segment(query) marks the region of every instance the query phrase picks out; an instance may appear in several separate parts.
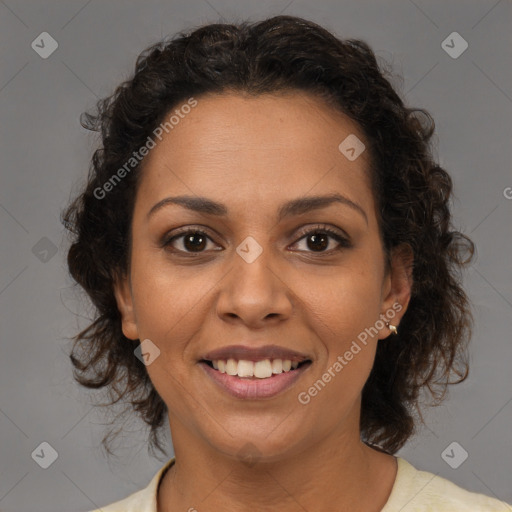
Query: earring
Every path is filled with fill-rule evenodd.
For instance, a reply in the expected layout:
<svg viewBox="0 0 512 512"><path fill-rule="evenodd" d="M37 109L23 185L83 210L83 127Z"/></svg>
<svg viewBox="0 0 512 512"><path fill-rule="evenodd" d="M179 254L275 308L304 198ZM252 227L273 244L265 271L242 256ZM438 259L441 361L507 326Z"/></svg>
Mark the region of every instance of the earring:
<svg viewBox="0 0 512 512"><path fill-rule="evenodd" d="M386 325L393 334L398 334L397 331L397 327L393 325L388 322L386 322Z"/></svg>

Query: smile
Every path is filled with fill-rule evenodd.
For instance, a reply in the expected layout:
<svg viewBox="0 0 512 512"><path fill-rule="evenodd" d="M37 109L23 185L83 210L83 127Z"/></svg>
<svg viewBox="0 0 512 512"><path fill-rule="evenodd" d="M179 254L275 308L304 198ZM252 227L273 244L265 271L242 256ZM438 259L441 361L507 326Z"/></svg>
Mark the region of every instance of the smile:
<svg viewBox="0 0 512 512"><path fill-rule="evenodd" d="M211 361L212 367L222 373L227 373L228 375L242 377L253 377L262 379L269 378L273 375L279 374L290 371L298 368L299 362L288 359L266 359L255 362L248 360L238 360L232 359L224 360L220 359Z"/></svg>
<svg viewBox="0 0 512 512"><path fill-rule="evenodd" d="M307 360L300 362L287 359L265 359L254 362L249 360L228 358L230 359L204 360L200 361L200 365L209 377L224 391L237 398L254 399L271 398L283 392L294 384L299 377L311 366L311 361Z"/></svg>

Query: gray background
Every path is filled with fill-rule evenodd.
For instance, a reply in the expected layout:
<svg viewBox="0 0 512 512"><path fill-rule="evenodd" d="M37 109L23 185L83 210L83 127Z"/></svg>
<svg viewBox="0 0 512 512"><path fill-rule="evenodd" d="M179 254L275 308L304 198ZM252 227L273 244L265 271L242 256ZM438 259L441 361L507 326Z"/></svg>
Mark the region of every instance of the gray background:
<svg viewBox="0 0 512 512"><path fill-rule="evenodd" d="M512 6L510 1L316 1L291 0L258 2L217 0L145 1L37 1L0 0L0 116L1 120L0 259L0 509L5 512L88 510L121 498L145 486L164 462L146 454L147 432L139 422L128 423L119 448L119 459L108 461L99 446L106 418L90 405L93 397L73 383L68 355L71 337L91 313L86 302L72 289L65 262L66 242L59 219L60 211L86 174L95 139L79 126L79 116L129 75L139 52L165 35L207 22L264 18L281 13L303 16L324 25L339 36L363 38L404 77L402 90L408 104L427 108L436 119L439 160L453 175L456 195L454 210L456 225L473 237L479 255L464 279L474 305L476 325L471 352L472 369L467 382L452 388L448 399L440 408L426 411L427 426L398 453L420 469L431 471L471 490L512 502L512 445L509 432L512 418L511 339L512 282L510 273L512 192L511 158L512 68L511 36ZM57 40L59 47L47 60L40 57L30 45L44 30ZM442 49L441 42L453 31L458 31L470 46L455 60ZM30 455L45 440L58 452L58 459L47 469L42 469ZM452 469L440 455L455 440L470 456L458 469Z"/></svg>

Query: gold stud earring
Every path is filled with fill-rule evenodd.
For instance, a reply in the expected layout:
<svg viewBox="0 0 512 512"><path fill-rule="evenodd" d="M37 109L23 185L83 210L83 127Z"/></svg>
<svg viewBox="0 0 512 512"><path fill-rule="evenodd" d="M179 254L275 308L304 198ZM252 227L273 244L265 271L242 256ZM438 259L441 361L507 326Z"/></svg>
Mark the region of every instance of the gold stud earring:
<svg viewBox="0 0 512 512"><path fill-rule="evenodd" d="M393 334L398 334L397 331L397 327L393 325L388 322L387 321L386 325Z"/></svg>

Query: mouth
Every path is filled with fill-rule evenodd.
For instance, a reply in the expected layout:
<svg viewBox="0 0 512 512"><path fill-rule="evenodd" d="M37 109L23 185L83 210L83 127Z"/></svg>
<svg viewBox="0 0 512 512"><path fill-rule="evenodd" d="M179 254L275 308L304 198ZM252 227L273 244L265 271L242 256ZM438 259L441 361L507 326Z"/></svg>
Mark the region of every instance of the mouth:
<svg viewBox="0 0 512 512"><path fill-rule="evenodd" d="M295 371L311 364L311 360L307 359L300 362L295 360L278 358L274 359L266 359L255 361L244 359L237 360L233 358L224 359L208 360L204 359L199 362L205 364L215 371L231 376L235 376L239 378L255 380L260 379L268 379L280 374Z"/></svg>
<svg viewBox="0 0 512 512"><path fill-rule="evenodd" d="M198 361L199 365L210 379L223 391L236 398L243 399L268 399L285 392L309 369L313 361L303 354L296 352L275 347L266 347L266 349L256 349L241 347L231 347L227 349L221 349L213 352Z"/></svg>

